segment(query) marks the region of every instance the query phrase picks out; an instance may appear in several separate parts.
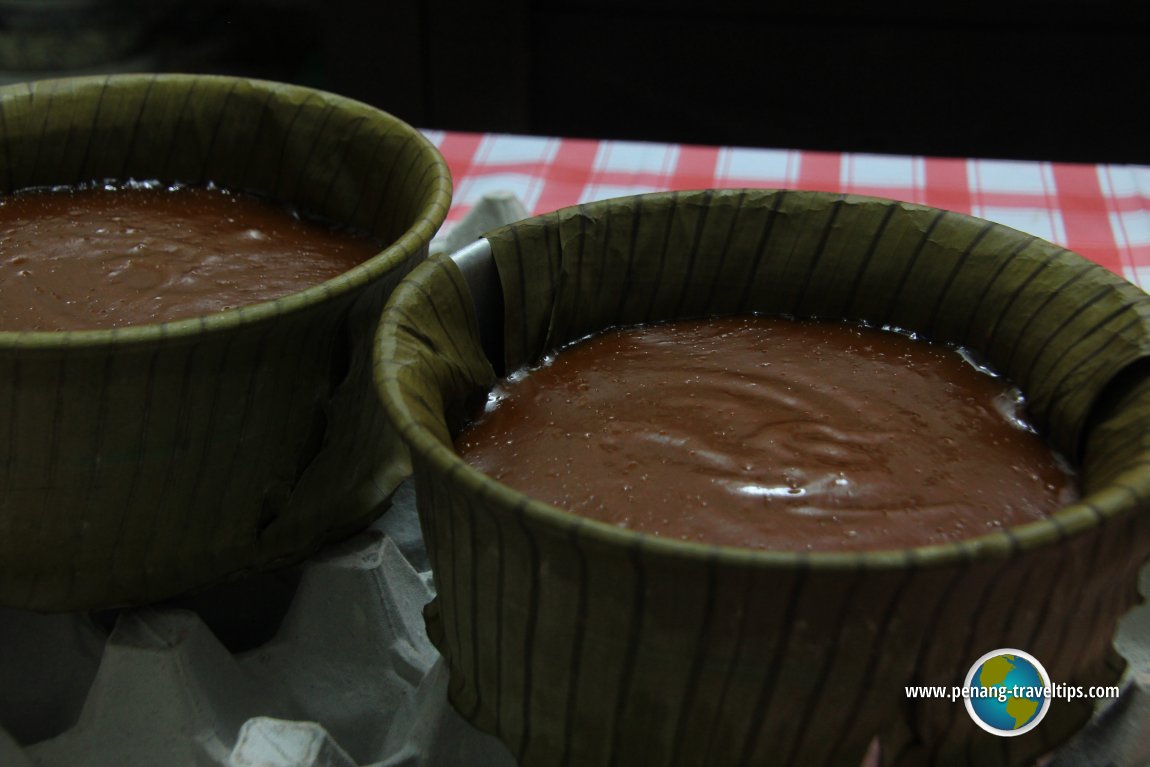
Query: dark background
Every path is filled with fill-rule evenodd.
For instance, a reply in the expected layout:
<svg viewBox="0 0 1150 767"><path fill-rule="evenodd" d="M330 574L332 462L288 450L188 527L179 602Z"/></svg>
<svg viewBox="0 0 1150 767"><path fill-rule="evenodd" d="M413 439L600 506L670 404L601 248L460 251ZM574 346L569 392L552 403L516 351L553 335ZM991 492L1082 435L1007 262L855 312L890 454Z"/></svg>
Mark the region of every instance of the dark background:
<svg viewBox="0 0 1150 767"><path fill-rule="evenodd" d="M831 0L786 4L728 0L623 0L575 3L544 0L462 4L433 0L399 3L350 0L54 0L0 0L0 73L8 81L93 71L195 71L239 74L305 83L364 100L425 128L829 150L1150 164L1144 105L1150 89L1150 4L1113 0L947 0L872 4Z"/></svg>

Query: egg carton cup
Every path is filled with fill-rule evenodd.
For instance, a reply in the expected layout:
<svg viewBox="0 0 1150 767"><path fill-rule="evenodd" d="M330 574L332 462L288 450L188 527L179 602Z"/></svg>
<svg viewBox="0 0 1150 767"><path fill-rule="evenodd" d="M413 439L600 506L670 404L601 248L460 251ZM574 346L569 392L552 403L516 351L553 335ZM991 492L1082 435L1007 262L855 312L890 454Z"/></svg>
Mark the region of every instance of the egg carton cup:
<svg viewBox="0 0 1150 767"><path fill-rule="evenodd" d="M529 212L524 204L513 192L505 190L496 190L483 195L473 205L459 222L441 227L439 233L432 239L429 250L431 255L442 254L453 254L475 241L485 232L528 217Z"/></svg>

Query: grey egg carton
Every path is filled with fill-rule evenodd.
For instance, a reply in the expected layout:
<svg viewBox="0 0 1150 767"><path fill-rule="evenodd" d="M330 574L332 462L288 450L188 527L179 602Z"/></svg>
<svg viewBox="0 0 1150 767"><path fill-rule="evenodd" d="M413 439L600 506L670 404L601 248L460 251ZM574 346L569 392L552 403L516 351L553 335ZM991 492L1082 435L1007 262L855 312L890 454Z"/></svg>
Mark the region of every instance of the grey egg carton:
<svg viewBox="0 0 1150 767"><path fill-rule="evenodd" d="M190 601L120 611L111 617L86 613L40 614L0 608L0 766L11 767L511 767L515 762L501 742L472 728L447 704L447 668L425 634L421 609L434 595L409 483L400 488L392 508L373 528L328 549L289 573L264 576L248 584L222 587ZM1132 665L1123 694L1046 763L1045 767L1096 765L1128 767L1150 763L1150 624L1150 608L1142 606L1125 617L1115 644ZM283 616L271 637L247 649L229 649L217 634L243 634L243 617L253 614L263 624L267 601L280 601L279 590L290 590ZM1150 570L1145 571L1142 585L1150 591Z"/></svg>
<svg viewBox="0 0 1150 767"><path fill-rule="evenodd" d="M259 590L275 593L275 582L295 581L289 604L273 637L256 647L233 653L209 627L219 619L179 603L120 611L103 627L101 616L86 613L40 614L0 609L0 765L7 767L124 767L161 765L196 767L395 767L421 765L513 765L513 760L500 742L469 727L446 702L447 670L425 634L421 610L432 595L429 572L412 564L424 563L410 491L405 486L385 520L349 541L328 548L295 571L295 577L269 576L238 599L218 589L204 596L260 613Z"/></svg>

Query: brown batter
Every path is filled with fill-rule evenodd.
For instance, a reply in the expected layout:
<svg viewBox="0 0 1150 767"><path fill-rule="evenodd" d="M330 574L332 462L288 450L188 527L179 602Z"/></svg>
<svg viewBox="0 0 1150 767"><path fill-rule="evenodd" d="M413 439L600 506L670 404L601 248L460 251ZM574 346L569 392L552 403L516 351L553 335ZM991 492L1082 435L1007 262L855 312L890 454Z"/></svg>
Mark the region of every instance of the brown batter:
<svg viewBox="0 0 1150 767"><path fill-rule="evenodd" d="M1018 422L1021 400L1006 382L978 370L954 349L909 338L903 334L842 323L744 317L656 326L602 334L570 347L538 369L515 375L493 393L486 413L456 441L464 460L506 484L572 512L659 536L773 550L874 550L947 542L1042 518L1076 497L1072 478L1037 435Z"/></svg>
<svg viewBox="0 0 1150 767"><path fill-rule="evenodd" d="M246 195L206 188L168 188L152 184L117 187L96 187L46 191L33 190L0 198L0 330L75 330L162 322L210 313L287 295L330 279L379 252L378 245L299 218L281 208Z"/></svg>

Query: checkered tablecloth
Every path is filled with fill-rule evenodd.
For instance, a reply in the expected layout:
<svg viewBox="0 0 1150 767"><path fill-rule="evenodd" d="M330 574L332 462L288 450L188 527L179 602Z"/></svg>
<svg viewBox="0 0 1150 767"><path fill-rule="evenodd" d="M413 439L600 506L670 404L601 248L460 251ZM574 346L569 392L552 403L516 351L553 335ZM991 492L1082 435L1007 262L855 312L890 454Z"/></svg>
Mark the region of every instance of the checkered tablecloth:
<svg viewBox="0 0 1150 767"><path fill-rule="evenodd" d="M455 197L446 225L457 223L480 198L491 192L513 192L532 215L602 198L654 191L719 187L771 187L869 194L925 204L989 219L1053 241L1101 264L1145 289L1150 288L1150 167L813 152L804 151L426 131L449 163L455 182Z"/></svg>

